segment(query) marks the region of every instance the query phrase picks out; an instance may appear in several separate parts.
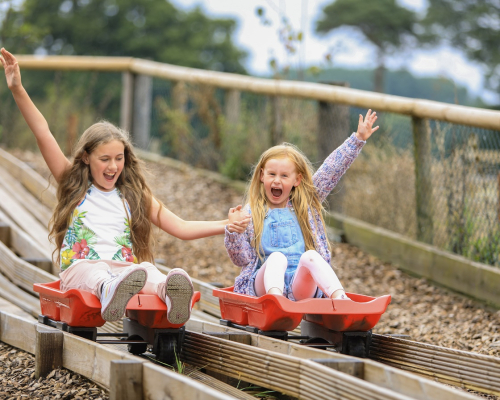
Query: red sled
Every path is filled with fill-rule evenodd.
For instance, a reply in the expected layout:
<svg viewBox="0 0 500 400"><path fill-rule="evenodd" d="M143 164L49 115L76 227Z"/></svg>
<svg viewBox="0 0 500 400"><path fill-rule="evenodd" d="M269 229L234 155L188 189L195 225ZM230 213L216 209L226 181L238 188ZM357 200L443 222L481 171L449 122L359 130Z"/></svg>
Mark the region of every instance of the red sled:
<svg viewBox="0 0 500 400"><path fill-rule="evenodd" d="M72 327L99 327L105 324L106 321L101 318L101 304L98 298L91 293L75 289L70 289L66 291L60 291L60 279L53 282L33 285L34 291L40 293L41 314L55 321L61 321ZM167 319L167 306L157 295L135 294L127 305L126 316L138 322L142 325L149 328L179 328L184 324L171 324ZM200 299L200 292L194 292L192 300L192 306Z"/></svg>
<svg viewBox="0 0 500 400"><path fill-rule="evenodd" d="M229 321L234 324L254 327L262 331L290 331L296 328L303 319L321 325L330 330L339 332L354 331L368 331L375 326L391 301L391 296L372 297L353 293L346 293L351 300L325 299L310 298L298 301L291 301L283 296L267 295L256 297L232 292L234 287L220 289L213 289L213 295L219 298L221 314L221 319Z"/></svg>

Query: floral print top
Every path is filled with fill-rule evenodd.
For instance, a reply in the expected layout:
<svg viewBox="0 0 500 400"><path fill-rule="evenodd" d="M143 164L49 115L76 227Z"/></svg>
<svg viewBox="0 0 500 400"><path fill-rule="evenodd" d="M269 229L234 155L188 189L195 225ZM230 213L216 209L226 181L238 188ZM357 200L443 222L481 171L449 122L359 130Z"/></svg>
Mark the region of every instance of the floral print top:
<svg viewBox="0 0 500 400"><path fill-rule="evenodd" d="M133 251L130 235L130 210L126 201L120 191L116 188L109 192L104 192L91 185L88 190L84 199L75 209L71 215L69 225L64 238L60 253L60 266L62 272L76 262L83 259L92 260L112 260L138 263Z"/></svg>
<svg viewBox="0 0 500 400"><path fill-rule="evenodd" d="M366 141L362 141L356 138L354 132L348 139L328 156L320 167L313 176L313 182L317 191L320 201L324 201L333 188L336 186L340 179L359 154ZM252 295L251 278L258 265L259 258L257 253L251 244L255 235L253 222L252 219L244 233L230 233L226 228L225 235L225 246L229 256L234 264L242 268L240 275L235 278L234 292L243 294ZM327 236L319 215L316 215L309 209L308 217L311 228L315 237L316 246L315 250L330 264L331 259L331 254L328 248ZM288 201L287 207L292 208L292 201ZM251 214L248 204L244 209Z"/></svg>

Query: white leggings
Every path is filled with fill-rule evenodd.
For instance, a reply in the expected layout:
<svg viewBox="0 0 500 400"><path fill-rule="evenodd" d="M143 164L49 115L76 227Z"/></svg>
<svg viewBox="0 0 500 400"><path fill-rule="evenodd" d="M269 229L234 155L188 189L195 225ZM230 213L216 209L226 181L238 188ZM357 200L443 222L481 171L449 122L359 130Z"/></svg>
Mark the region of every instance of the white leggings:
<svg viewBox="0 0 500 400"><path fill-rule="evenodd" d="M152 264L148 262L144 262L140 264L135 264L128 262L105 260L84 260L72 265L67 269L60 273L61 285L61 290L68 290L74 288L92 293L99 298L102 284L111 277L111 274L118 274L141 267L147 269L147 280L145 285L139 293L148 294L157 294L163 302L165 299L165 288L166 276L162 273Z"/></svg>
<svg viewBox="0 0 500 400"><path fill-rule="evenodd" d="M291 285L292 294L295 300L300 300L313 297L318 287L328 298L336 291L343 288L338 278L332 268L323 258L319 253L314 250L307 250L301 257ZM268 258L258 271L255 280L255 291L257 296L261 296L265 294L272 288L276 288L283 290L285 284L284 277L288 262L286 257L283 253L277 252L273 252Z"/></svg>

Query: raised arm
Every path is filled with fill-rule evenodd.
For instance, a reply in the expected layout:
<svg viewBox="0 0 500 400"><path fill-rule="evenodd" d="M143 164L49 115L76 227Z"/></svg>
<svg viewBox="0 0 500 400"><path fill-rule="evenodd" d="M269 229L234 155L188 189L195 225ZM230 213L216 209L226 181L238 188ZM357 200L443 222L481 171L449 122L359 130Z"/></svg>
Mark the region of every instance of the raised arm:
<svg viewBox="0 0 500 400"><path fill-rule="evenodd" d="M61 150L50 130L46 120L37 108L22 85L21 80L20 68L16 59L13 55L2 47L0 60L4 68L7 84L12 93L17 105L29 127L35 136L39 148L49 169L57 182L59 183L60 178L65 170L70 167L70 163Z"/></svg>
<svg viewBox="0 0 500 400"><path fill-rule="evenodd" d="M359 120L357 132L352 134L349 138L329 155L313 176L313 181L317 191L320 201L323 202L331 191L337 184L341 178L359 154L366 141L379 127L372 128L377 118L376 113L369 109L364 119L362 115L359 115Z"/></svg>

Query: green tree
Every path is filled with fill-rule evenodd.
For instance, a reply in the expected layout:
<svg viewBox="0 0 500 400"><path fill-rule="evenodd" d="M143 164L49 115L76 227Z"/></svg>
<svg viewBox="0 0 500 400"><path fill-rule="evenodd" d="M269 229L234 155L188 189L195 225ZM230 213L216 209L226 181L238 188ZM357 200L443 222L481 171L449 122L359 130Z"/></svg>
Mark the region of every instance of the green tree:
<svg viewBox="0 0 500 400"><path fill-rule="evenodd" d="M425 30L419 37L423 43L438 44L447 44L463 51L468 58L481 64L486 74L486 86L500 93L500 3L496 0L428 0L428 7L426 15L421 24Z"/></svg>
<svg viewBox="0 0 500 400"><path fill-rule="evenodd" d="M102 55L111 56L131 56L191 67L241 73L246 73L241 63L247 54L232 43L232 35L236 27L236 21L229 19L212 19L207 17L199 7L187 12L176 9L168 0L107 0L103 1L91 0L26 0L18 10L12 5L4 16L0 35L1 45L18 53L31 53L42 50L49 54Z"/></svg>
<svg viewBox="0 0 500 400"><path fill-rule="evenodd" d="M366 40L375 46L377 51L377 66L374 77L374 90L378 92L384 92L384 81L385 59L389 53L409 45L409 41L414 35L413 28L417 18L414 12L398 5L395 0L378 0L374 1L360 0L337 0L323 8L323 14L317 22L316 29L317 33L326 33L347 26L358 29L364 36Z"/></svg>

